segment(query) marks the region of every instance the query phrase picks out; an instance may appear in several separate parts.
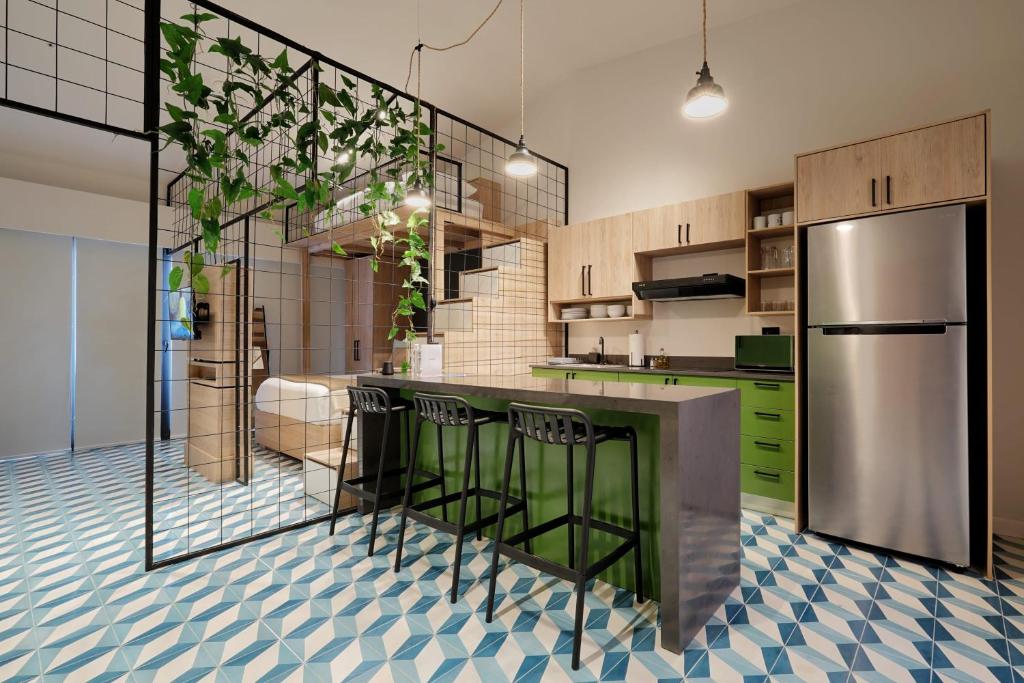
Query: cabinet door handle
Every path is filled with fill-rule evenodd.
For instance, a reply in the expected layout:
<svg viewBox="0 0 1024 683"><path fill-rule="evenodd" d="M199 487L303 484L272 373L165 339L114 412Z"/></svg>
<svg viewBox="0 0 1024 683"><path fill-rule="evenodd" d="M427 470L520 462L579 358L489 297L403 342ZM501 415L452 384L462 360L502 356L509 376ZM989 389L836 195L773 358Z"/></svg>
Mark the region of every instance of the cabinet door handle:
<svg viewBox="0 0 1024 683"><path fill-rule="evenodd" d="M754 470L755 475L772 479L779 480L780 478L780 474L776 473L767 472L759 470Z"/></svg>
<svg viewBox="0 0 1024 683"><path fill-rule="evenodd" d="M686 244L690 244L690 223L686 223Z"/></svg>
<svg viewBox="0 0 1024 683"><path fill-rule="evenodd" d="M669 385L670 377L665 377L664 380L664 385Z"/></svg>
<svg viewBox="0 0 1024 683"><path fill-rule="evenodd" d="M586 265L581 265L581 296L586 296L586 280L585 282Z"/></svg>
<svg viewBox="0 0 1024 683"><path fill-rule="evenodd" d="M587 279L588 295L593 295L592 288L592 264L587 266Z"/></svg>
<svg viewBox="0 0 1024 683"><path fill-rule="evenodd" d="M678 378L673 378L672 384L678 386Z"/></svg>
<svg viewBox="0 0 1024 683"><path fill-rule="evenodd" d="M681 234L682 226L681 224L677 224L677 242L678 244L682 244L682 239Z"/></svg>
<svg viewBox="0 0 1024 683"><path fill-rule="evenodd" d="M877 207L876 194L877 179L872 177L871 182L871 207Z"/></svg>
<svg viewBox="0 0 1024 683"><path fill-rule="evenodd" d="M754 415L761 418L769 419L777 421L781 420L781 414L777 413L772 413L756 411L755 410Z"/></svg>
<svg viewBox="0 0 1024 683"><path fill-rule="evenodd" d="M776 383L764 382L759 382L755 381L754 386L761 389L778 390L780 389L780 384Z"/></svg>
<svg viewBox="0 0 1024 683"><path fill-rule="evenodd" d="M890 205L892 204L891 193L891 176L887 175L886 178L886 203Z"/></svg>
<svg viewBox="0 0 1024 683"><path fill-rule="evenodd" d="M762 441L758 440L753 443L759 447L772 449L775 450L781 450L781 445L777 443Z"/></svg>

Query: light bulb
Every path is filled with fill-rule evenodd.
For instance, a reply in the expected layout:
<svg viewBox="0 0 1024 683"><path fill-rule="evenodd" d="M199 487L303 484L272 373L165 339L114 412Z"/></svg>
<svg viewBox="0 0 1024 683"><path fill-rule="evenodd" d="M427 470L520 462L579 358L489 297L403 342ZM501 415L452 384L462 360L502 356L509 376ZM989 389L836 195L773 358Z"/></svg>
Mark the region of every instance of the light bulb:
<svg viewBox="0 0 1024 683"><path fill-rule="evenodd" d="M696 85L688 92L682 110L683 114L689 118L711 118L728 109L728 101L721 86L715 83L710 73L708 65L704 62Z"/></svg>
<svg viewBox="0 0 1024 683"><path fill-rule="evenodd" d="M429 195L424 188L420 180L418 178L407 193L404 201L405 205L417 209L425 209L431 206L431 200Z"/></svg>
<svg viewBox="0 0 1024 683"><path fill-rule="evenodd" d="M513 176L520 177L527 177L535 175L538 169L536 159L529 150L525 142L524 136L522 135L515 151L508 157L505 168L506 173Z"/></svg>

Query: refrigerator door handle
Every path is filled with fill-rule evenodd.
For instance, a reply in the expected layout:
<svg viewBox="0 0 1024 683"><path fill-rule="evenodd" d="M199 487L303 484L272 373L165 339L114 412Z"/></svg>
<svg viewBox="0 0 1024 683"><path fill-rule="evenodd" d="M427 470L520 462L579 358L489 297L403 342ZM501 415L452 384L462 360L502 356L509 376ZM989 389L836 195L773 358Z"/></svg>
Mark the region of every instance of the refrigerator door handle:
<svg viewBox="0 0 1024 683"><path fill-rule="evenodd" d="M948 323L919 323L913 324L891 323L877 323L879 324L842 325L822 327L822 334L828 336L851 335L895 335L900 334L913 335L946 334Z"/></svg>

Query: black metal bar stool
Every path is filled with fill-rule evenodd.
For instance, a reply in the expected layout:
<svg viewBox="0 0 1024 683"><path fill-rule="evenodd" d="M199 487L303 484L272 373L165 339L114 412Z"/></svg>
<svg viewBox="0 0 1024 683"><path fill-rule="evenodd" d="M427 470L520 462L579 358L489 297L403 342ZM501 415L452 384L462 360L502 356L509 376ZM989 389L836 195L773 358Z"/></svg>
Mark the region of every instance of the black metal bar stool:
<svg viewBox="0 0 1024 683"><path fill-rule="evenodd" d="M362 500L369 501L373 506L368 556L373 555L377 532L383 483L385 479L401 477L406 471L404 464L385 470L384 459L388 446L392 415L402 414L407 443L412 443L409 437L410 429L410 415L412 404L405 400L393 401L385 390L374 387L349 387L347 389L350 401L349 411L343 445L342 459L337 472L337 483L330 528L330 535L334 535L343 490ZM381 456L376 472L345 480L344 473L346 468L354 420L357 414L361 416L372 415L382 415L384 420L380 452ZM429 480L413 488L418 491L440 483L443 488L443 475L423 472ZM375 481L374 491L365 490L364 485ZM440 466L443 473L443 459Z"/></svg>
<svg viewBox="0 0 1024 683"><path fill-rule="evenodd" d="M482 488L480 476L480 454L478 430L481 425L507 422L506 413L474 409L466 400L456 396L416 394L413 399L416 416L409 461L394 570L400 571L405 529L409 517L421 523L456 536L451 603L457 601L464 535L475 530L478 541L482 538L482 529L498 520L497 512L483 518L482 499L502 500L503 507L509 504L506 515L522 511L524 528L529 529L528 512L525 494L525 459L520 457L520 487L524 494L521 499L508 497L508 481L503 493ZM449 494L441 484L441 496L413 504L412 493L418 489L414 485L420 431L423 422L431 422L436 426L439 461L443 463L443 429L447 427L468 427L466 453L461 490ZM458 521L453 524L447 520L447 504L459 500ZM475 497L476 516L472 524L465 523L469 496ZM438 507L442 508L442 520L432 516L426 512ZM475 466L475 485L470 488L470 479Z"/></svg>
<svg viewBox="0 0 1024 683"><path fill-rule="evenodd" d="M639 518L637 440L633 427L595 426L587 415L577 410L545 407L511 403L508 407L509 433L488 592L486 622L492 622L499 556L503 555L539 570L576 583L576 602L572 665L574 670L579 668L585 586L587 581L633 550L637 601L644 602ZM522 444L527 437L548 445L566 446L567 470L567 513L506 539L503 535L509 484L517 441ZM607 441L628 441L630 448L630 470L632 505L632 530L592 518L592 506L597 444ZM568 531L568 568L515 547L565 525ZM575 513L573 499L573 446L586 447L586 472L581 516ZM607 555L590 564L588 557L591 528L623 538L623 542ZM574 534L576 525L582 527L578 555L574 553ZM524 451L520 445L520 462Z"/></svg>

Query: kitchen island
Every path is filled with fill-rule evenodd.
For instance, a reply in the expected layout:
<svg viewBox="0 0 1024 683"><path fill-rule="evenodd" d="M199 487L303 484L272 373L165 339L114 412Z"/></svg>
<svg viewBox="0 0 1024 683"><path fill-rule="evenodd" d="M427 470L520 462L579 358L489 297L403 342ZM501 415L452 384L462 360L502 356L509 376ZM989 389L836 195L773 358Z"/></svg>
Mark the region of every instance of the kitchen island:
<svg viewBox="0 0 1024 683"><path fill-rule="evenodd" d="M359 386L375 386L409 398L415 392L458 395L479 406L495 410L512 401L575 408L588 412L597 424L631 424L638 430L641 467L642 531L645 559L653 577L654 596L661 602L661 647L676 653L682 652L740 581L739 391L732 389L537 378L529 376L456 376L422 377L369 374L358 377ZM527 452L531 521L535 525L552 516L545 509L564 512L564 501L550 500L564 483L564 464L536 443ZM599 449L597 476L602 485L595 493L594 514L598 519L626 515L617 508L627 496L622 488L625 477L615 477L615 468L625 468L627 463L604 444ZM486 488L496 488L508 429L504 425L481 429L481 460ZM454 485L464 451L464 435L446 443L446 478ZM360 445L379 443L383 420L360 419ZM359 453L372 470L382 456L387 467L399 463L400 445L383 454ZM564 563L563 543L551 543L534 551ZM430 437L420 439L421 464L434 443ZM402 441L398 420L392 422L393 445ZM629 589L629 580L611 580Z"/></svg>

